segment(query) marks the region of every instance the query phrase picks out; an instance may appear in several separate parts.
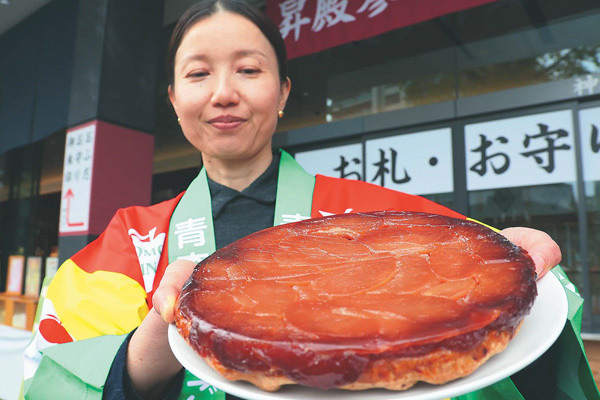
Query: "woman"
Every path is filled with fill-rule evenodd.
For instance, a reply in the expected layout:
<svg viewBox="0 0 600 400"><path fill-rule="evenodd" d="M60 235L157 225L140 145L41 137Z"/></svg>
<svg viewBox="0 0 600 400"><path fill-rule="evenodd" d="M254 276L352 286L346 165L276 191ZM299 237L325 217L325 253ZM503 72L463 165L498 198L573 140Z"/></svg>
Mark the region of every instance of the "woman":
<svg viewBox="0 0 600 400"><path fill-rule="evenodd" d="M168 54L169 96L184 135L202 154L204 169L186 192L174 199L148 208L132 208L119 211L103 235L65 263L49 288L39 332L28 352L30 358L39 360L37 350L47 347L35 377L25 383L26 396L51 398L51 389L57 390L59 399L69 391L104 392L104 397L147 398L188 398L189 392L180 393L184 372L171 352L167 338L167 323L173 323L173 306L182 286L198 260L236 239L294 216L300 219L319 215L319 211L340 212L348 208L358 211L370 209L410 209L459 215L426 200L366 184L321 177L314 178L302 171L286 153L272 153L271 140L288 98L291 83L286 74L285 46L276 26L261 13L237 0L208 0L194 6L182 16L173 33ZM558 246L545 233L525 228L512 228L501 231L505 236L530 251L540 278L561 260ZM63 382L44 383L54 367ZM144 270L141 260L144 256L151 267ZM212 398L222 398L223 393L205 394ZM81 358L90 358L91 368ZM344 192L344 199L335 198ZM71 342L54 346L49 344Z"/></svg>

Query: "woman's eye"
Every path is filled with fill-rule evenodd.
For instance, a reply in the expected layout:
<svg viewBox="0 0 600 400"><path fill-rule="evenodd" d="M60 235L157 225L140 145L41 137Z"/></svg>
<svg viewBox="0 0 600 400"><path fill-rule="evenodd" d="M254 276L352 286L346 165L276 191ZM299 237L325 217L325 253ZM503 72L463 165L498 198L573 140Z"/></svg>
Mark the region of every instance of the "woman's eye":
<svg viewBox="0 0 600 400"><path fill-rule="evenodd" d="M206 72L193 72L188 74L189 77L198 78L204 77L208 75L208 73Z"/></svg>
<svg viewBox="0 0 600 400"><path fill-rule="evenodd" d="M250 68L245 68L240 70L240 72L244 74L251 75L259 73L259 70Z"/></svg>

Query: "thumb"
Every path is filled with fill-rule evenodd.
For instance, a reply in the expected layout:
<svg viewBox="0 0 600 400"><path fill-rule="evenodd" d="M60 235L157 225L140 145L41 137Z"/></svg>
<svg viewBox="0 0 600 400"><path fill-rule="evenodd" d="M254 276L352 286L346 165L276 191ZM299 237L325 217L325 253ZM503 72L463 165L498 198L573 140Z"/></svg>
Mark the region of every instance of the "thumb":
<svg viewBox="0 0 600 400"><path fill-rule="evenodd" d="M170 323L174 323L174 310L176 301L180 294L183 285L193 271L196 264L193 262L185 260L177 260L168 266L159 286L155 292L152 299L155 311L160 314L165 322Z"/></svg>
<svg viewBox="0 0 600 400"><path fill-rule="evenodd" d="M174 323L174 318L175 304L179 293L169 288L165 288L161 289L157 289L153 297L153 303L155 311L161 316L166 323Z"/></svg>
<svg viewBox="0 0 600 400"><path fill-rule="evenodd" d="M561 258L561 252L557 243L547 234L541 231L529 228L517 227L512 228L506 228L500 232L515 244L526 250L532 259L534 263L538 279L542 278L545 274L560 262Z"/></svg>

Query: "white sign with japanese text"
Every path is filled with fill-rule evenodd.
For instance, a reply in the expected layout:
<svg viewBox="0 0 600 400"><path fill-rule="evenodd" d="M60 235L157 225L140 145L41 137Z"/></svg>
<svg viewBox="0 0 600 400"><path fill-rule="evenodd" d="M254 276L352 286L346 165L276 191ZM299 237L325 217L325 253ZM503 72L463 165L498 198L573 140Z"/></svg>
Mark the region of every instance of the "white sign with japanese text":
<svg viewBox="0 0 600 400"><path fill-rule="evenodd" d="M60 215L59 234L65 234L86 233L89 229L89 222L93 157L95 139L96 125L92 124L68 132L66 137Z"/></svg>
<svg viewBox="0 0 600 400"><path fill-rule="evenodd" d="M579 115L581 144L581 149L583 164L583 178L587 181L600 181L600 107L587 109L579 111Z"/></svg>
<svg viewBox="0 0 600 400"><path fill-rule="evenodd" d="M467 184L467 190L479 190L495 188L529 186L576 181L576 169L572 111L565 110L465 125L465 145Z"/></svg>
<svg viewBox="0 0 600 400"><path fill-rule="evenodd" d="M360 143L329 148L296 153L294 156L297 162L308 172L314 175L319 174L339 178L362 180L363 170L363 147Z"/></svg>
<svg viewBox="0 0 600 400"><path fill-rule="evenodd" d="M443 128L434 130L412 133L366 141L366 181L385 187L409 193L422 195L426 194L449 193L454 191L451 128Z"/></svg>

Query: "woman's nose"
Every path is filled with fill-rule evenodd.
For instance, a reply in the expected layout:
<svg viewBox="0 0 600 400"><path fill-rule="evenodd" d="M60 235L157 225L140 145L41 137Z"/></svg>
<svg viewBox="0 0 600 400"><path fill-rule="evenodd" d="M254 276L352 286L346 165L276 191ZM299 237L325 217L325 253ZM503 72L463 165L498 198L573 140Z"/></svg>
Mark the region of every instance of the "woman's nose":
<svg viewBox="0 0 600 400"><path fill-rule="evenodd" d="M212 99L213 106L219 106L223 107L235 105L239 102L239 94L236 87L234 77L232 77L224 74L216 77L215 84Z"/></svg>

